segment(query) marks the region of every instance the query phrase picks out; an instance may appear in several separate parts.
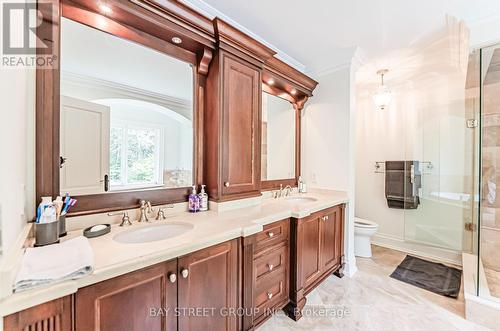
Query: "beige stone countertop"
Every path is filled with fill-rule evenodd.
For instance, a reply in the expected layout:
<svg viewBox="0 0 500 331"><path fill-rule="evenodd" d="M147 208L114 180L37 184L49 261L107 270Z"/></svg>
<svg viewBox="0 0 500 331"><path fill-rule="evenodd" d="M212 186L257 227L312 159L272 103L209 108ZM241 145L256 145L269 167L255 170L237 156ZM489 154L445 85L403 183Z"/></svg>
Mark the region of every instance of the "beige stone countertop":
<svg viewBox="0 0 500 331"><path fill-rule="evenodd" d="M133 222L133 226L121 227L117 224L113 224L110 233L96 238L88 239L94 251L94 270L92 274L76 280L69 280L33 288L25 291L14 293L0 301L0 315L5 316L30 307L74 293L80 288L149 266L176 258L204 248L236 238L250 236L263 230L263 226L290 217L301 218L323 209L348 202L348 193L341 191L317 190L310 193L291 196L293 197L308 197L316 199L315 201L296 202L285 198L265 198L258 205L220 212L212 211L196 213L183 212L161 221L154 220L149 223L143 223ZM194 228L181 235L163 240L145 243L119 243L112 238L121 232L170 222L183 222L191 224ZM64 240L82 235L82 230L75 230L68 233ZM107 219L103 219L102 223L107 223Z"/></svg>

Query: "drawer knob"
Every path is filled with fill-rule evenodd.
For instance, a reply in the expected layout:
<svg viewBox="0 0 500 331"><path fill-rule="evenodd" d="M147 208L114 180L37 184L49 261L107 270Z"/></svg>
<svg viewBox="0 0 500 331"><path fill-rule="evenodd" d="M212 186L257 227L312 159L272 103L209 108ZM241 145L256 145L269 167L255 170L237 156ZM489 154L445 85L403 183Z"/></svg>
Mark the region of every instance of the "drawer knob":
<svg viewBox="0 0 500 331"><path fill-rule="evenodd" d="M328 214L327 216L323 216L322 219L323 221L327 221L329 218Z"/></svg>
<svg viewBox="0 0 500 331"><path fill-rule="evenodd" d="M181 274L183 278L187 278L189 274L189 271L186 269L182 269Z"/></svg>
<svg viewBox="0 0 500 331"><path fill-rule="evenodd" d="M269 238L273 238L274 234L273 232L268 232L268 236Z"/></svg>
<svg viewBox="0 0 500 331"><path fill-rule="evenodd" d="M175 283L177 278L176 275L177 274L171 273L170 273L168 277L170 282L173 283Z"/></svg>
<svg viewBox="0 0 500 331"><path fill-rule="evenodd" d="M231 186L230 185L230 183L228 182L224 182L224 186L227 187Z"/></svg>
<svg viewBox="0 0 500 331"><path fill-rule="evenodd" d="M269 292L267 294L268 300L271 300L273 296L273 293Z"/></svg>
<svg viewBox="0 0 500 331"><path fill-rule="evenodd" d="M271 271L273 270L274 266L273 264L268 264L268 270Z"/></svg>

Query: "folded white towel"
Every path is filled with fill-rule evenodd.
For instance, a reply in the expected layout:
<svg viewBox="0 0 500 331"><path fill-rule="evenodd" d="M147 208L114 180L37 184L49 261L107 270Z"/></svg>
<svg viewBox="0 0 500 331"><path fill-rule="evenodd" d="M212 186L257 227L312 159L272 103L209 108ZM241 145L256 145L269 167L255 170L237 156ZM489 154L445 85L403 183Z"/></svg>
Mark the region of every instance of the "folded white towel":
<svg viewBox="0 0 500 331"><path fill-rule="evenodd" d="M80 278L91 273L93 269L94 258L93 251L87 238L82 236L65 241L59 244L55 244L42 247L31 248L27 248L23 257L21 266L16 278L14 286L14 291L21 291L39 285L47 284L63 280Z"/></svg>

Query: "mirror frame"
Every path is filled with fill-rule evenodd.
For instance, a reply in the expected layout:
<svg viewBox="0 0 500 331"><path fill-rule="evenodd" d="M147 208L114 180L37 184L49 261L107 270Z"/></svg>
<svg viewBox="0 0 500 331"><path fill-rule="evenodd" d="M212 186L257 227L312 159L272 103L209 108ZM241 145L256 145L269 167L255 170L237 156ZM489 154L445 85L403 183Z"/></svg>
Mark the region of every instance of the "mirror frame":
<svg viewBox="0 0 500 331"><path fill-rule="evenodd" d="M59 66L60 46L60 19L64 17L104 32L145 46L190 64L193 70L193 184L201 184L203 173L203 126L205 79L215 46L215 35L213 25L210 20L182 4L163 0L150 1L146 0L125 1L121 0L107 0L106 5L113 9L111 13L102 14L96 0L52 0L52 13L42 13L44 22L37 31L39 38L52 44L56 58L55 67L51 69L36 68L36 75L36 201L40 201L42 196L60 196L59 169L60 142L59 138L60 118L60 70ZM74 216L137 208L141 199L149 200L154 205L186 201L190 187L177 188L151 189L75 196L78 202L67 216ZM170 39L175 36L182 38L182 44L176 45Z"/></svg>
<svg viewBox="0 0 500 331"><path fill-rule="evenodd" d="M261 191L278 189L282 184L284 186L289 185L293 187L297 186L299 176L301 176L301 124L302 112L305 104L318 83L314 80L276 58L272 58L265 63L262 75L262 91L281 98L290 102L295 110L295 178L271 180L261 180Z"/></svg>

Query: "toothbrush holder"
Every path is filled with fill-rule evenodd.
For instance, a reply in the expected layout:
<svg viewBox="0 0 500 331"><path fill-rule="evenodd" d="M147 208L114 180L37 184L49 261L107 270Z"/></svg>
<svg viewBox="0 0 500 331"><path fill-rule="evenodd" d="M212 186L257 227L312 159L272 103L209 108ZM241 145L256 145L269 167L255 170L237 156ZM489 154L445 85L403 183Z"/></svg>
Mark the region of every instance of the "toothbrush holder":
<svg viewBox="0 0 500 331"><path fill-rule="evenodd" d="M58 222L59 226L59 237L63 237L67 235L66 227L66 223L65 216L67 215L61 215L59 218Z"/></svg>
<svg viewBox="0 0 500 331"><path fill-rule="evenodd" d="M59 221L47 223L35 223L35 247L45 246L47 245L54 244L59 242Z"/></svg>

